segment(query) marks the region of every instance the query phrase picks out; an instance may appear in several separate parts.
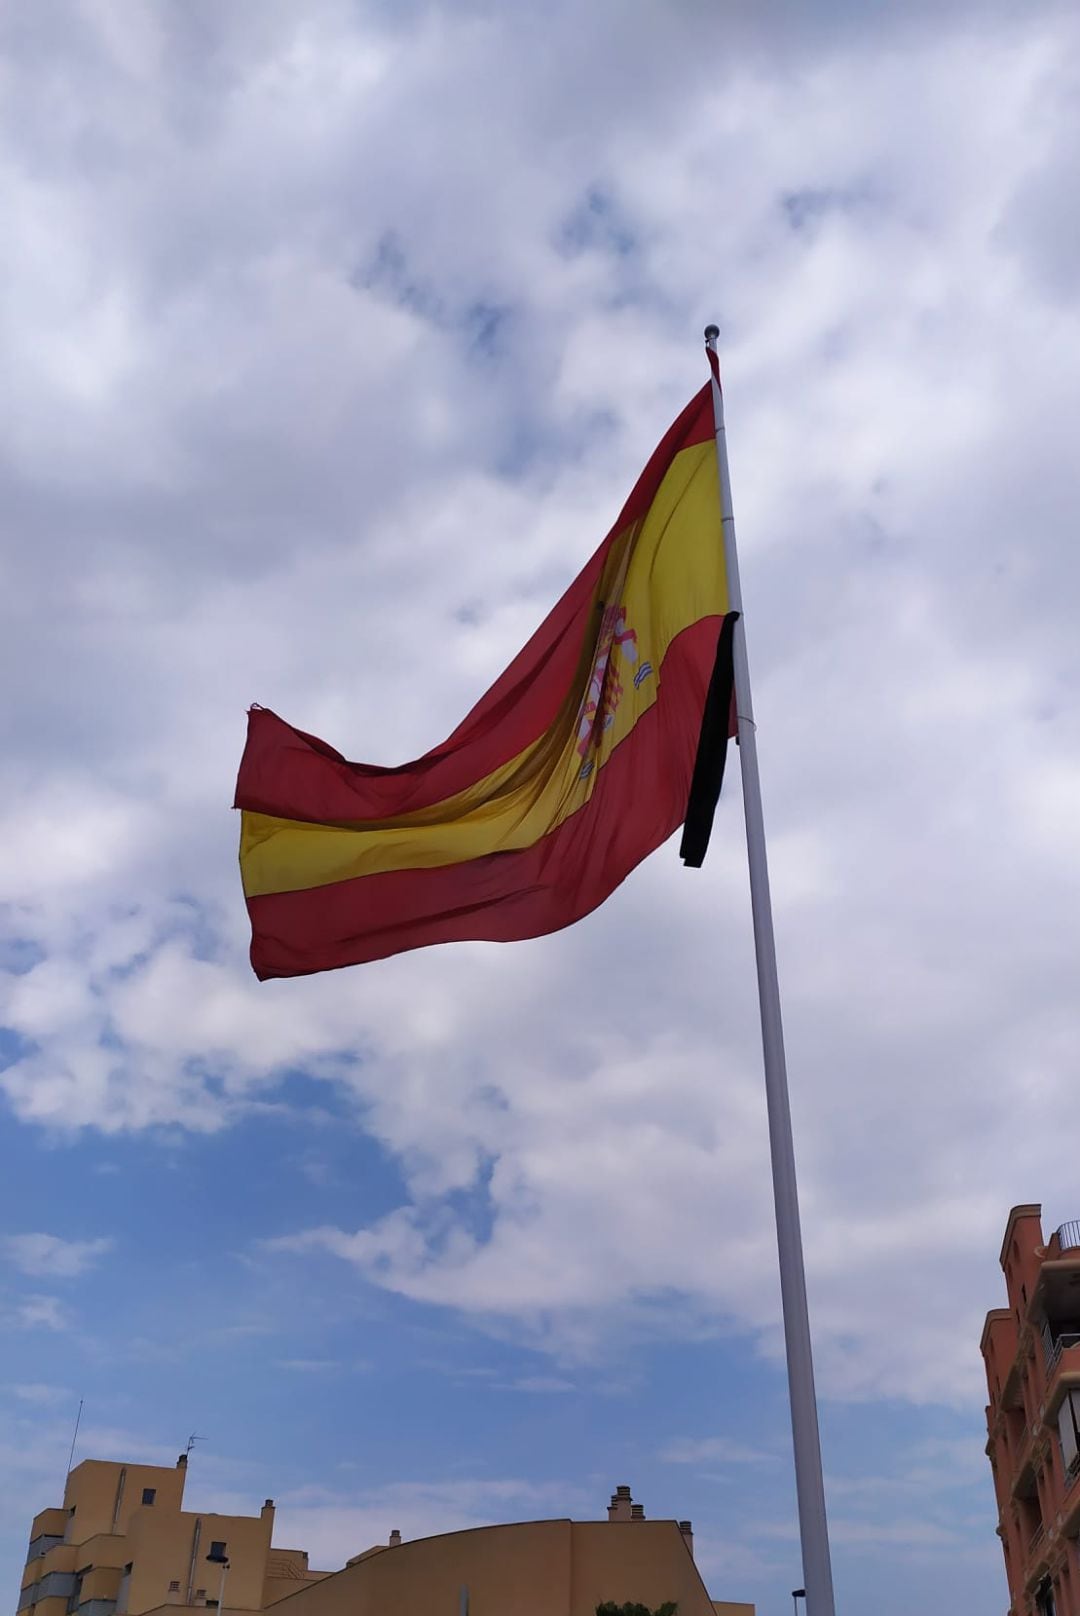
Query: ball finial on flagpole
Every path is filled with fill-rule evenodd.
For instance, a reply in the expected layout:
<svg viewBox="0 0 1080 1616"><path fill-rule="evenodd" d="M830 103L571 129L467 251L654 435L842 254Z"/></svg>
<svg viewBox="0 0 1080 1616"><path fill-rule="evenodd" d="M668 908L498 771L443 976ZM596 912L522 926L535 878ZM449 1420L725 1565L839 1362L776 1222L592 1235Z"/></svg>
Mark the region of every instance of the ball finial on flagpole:
<svg viewBox="0 0 1080 1616"><path fill-rule="evenodd" d="M717 340L720 333L718 325L714 324L710 324L705 327L704 334L706 342Z"/></svg>

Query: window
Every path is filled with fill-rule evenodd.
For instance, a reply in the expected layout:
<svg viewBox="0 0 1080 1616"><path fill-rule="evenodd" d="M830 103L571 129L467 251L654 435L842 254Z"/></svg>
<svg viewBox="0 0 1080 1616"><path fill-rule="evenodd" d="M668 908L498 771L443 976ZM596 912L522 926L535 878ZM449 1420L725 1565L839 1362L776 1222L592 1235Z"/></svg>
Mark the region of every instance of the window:
<svg viewBox="0 0 1080 1616"><path fill-rule="evenodd" d="M169 1593L175 1593L180 1591L180 1584L179 1580L171 1580L169 1584Z"/></svg>
<svg viewBox="0 0 1080 1616"><path fill-rule="evenodd" d="M222 1540L213 1540L211 1543L208 1558L213 1561L220 1561L226 1559L226 1542Z"/></svg>
<svg viewBox="0 0 1080 1616"><path fill-rule="evenodd" d="M147 1487L142 1490L142 1504L145 1506L151 1506L155 1503L156 1495L156 1489Z"/></svg>
<svg viewBox="0 0 1080 1616"><path fill-rule="evenodd" d="M206 1588L197 1588L194 1595L195 1601L204 1603L206 1598Z"/></svg>
<svg viewBox="0 0 1080 1616"><path fill-rule="evenodd" d="M1049 1578L1045 1578L1036 1593L1036 1609L1039 1616L1056 1616L1056 1605L1053 1586Z"/></svg>

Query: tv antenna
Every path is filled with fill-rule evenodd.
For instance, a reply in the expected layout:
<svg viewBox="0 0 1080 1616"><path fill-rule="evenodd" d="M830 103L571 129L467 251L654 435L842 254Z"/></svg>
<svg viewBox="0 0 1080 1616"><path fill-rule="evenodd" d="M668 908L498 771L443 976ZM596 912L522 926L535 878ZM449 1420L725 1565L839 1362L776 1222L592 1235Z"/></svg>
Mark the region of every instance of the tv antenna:
<svg viewBox="0 0 1080 1616"><path fill-rule="evenodd" d="M185 1456L189 1456L197 1442L207 1440L202 1436L193 1433L188 1440L185 1451Z"/></svg>
<svg viewBox="0 0 1080 1616"><path fill-rule="evenodd" d="M84 1400L80 1399L78 1409L68 1462L67 1474L69 1475L73 1466L74 1456L77 1440L84 1404Z"/></svg>

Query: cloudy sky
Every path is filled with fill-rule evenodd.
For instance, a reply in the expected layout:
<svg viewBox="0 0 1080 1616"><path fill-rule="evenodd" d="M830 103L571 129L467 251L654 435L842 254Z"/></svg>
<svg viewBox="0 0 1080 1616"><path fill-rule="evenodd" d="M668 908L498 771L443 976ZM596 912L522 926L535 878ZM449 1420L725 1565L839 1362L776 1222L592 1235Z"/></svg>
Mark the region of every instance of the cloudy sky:
<svg viewBox="0 0 1080 1616"><path fill-rule="evenodd" d="M80 1454L172 1460L195 1432L191 1502L250 1510L274 1494L285 1540L329 1566L382 1537L518 1517L597 1514L623 1481L652 1513L692 1518L710 1591L782 1616L800 1578L740 806L729 785L707 869L687 872L667 845L598 913L568 933L528 944L433 950L318 979L258 985L248 970L231 798L248 704L258 700L360 760L400 763L441 740L524 640L607 529L655 441L704 376L700 329L719 321L775 896L837 1589L841 1611L995 1611L1007 1605L983 1435L979 1327L1003 1293L995 1259L1010 1204L1041 1199L1047 1228L1080 1212L1071 1112L1080 1030L1080 763L1076 421L1080 418L1080 18L1066 6L818 0L554 0L549 4L335 0L16 0L0 17L1 390L0 1088L3 1096L0 1473L6 1587L13 1600L31 1513L59 1499L77 1402L86 1399Z"/></svg>

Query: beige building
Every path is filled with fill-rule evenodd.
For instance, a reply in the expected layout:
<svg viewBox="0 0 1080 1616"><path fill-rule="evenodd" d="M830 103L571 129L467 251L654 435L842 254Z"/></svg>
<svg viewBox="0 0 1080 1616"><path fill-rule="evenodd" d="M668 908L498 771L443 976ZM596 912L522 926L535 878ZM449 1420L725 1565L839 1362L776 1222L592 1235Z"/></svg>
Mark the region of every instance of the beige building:
<svg viewBox="0 0 1080 1616"><path fill-rule="evenodd" d="M132 1616L166 1607L217 1608L224 1578L226 1607L238 1611L260 1611L325 1574L309 1571L305 1552L272 1547L274 1505L268 1498L258 1517L229 1516L183 1510L187 1460L183 1454L174 1468L87 1460L69 1472L62 1507L43 1510L33 1521L18 1610L33 1616Z"/></svg>
<svg viewBox="0 0 1080 1616"><path fill-rule="evenodd" d="M174 1616L177 1610L260 1611L289 1599L279 1616L542 1616L593 1616L598 1603L638 1602L652 1608L675 1600L680 1616L753 1616L753 1605L712 1601L694 1563L691 1523L648 1519L625 1486L612 1495L607 1521L552 1520L491 1526L403 1542L396 1529L388 1541L359 1553L335 1574L309 1570L306 1552L273 1547L274 1505L268 1499L258 1517L226 1516L183 1510L186 1456L174 1468L86 1461L71 1471L62 1508L45 1510L35 1518L18 1610L32 1616Z"/></svg>

